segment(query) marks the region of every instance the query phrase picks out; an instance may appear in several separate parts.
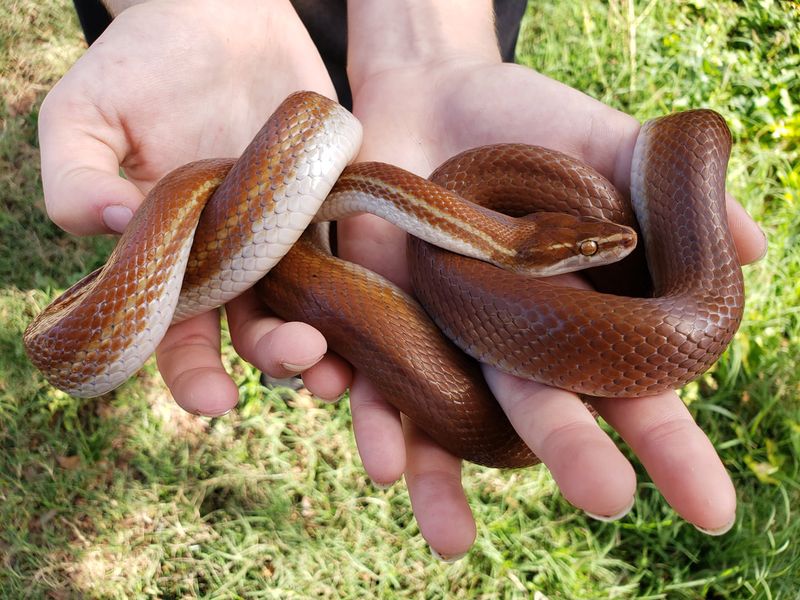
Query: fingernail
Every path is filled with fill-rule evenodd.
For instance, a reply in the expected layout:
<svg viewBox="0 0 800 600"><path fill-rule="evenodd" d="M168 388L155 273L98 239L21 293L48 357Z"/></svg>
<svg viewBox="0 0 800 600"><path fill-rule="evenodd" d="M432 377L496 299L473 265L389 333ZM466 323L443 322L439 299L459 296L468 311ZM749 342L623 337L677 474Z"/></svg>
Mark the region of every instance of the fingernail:
<svg viewBox="0 0 800 600"><path fill-rule="evenodd" d="M232 407L220 412L216 412L218 413L208 411L203 413L196 413L202 416L214 418L219 418L224 416L230 413L234 409Z"/></svg>
<svg viewBox="0 0 800 600"><path fill-rule="evenodd" d="M306 363L301 364L297 364L288 362L282 362L281 365L284 369L288 371L297 373L302 372L310 368L316 364L321 360L324 355L319 355L319 356L310 361Z"/></svg>
<svg viewBox="0 0 800 600"><path fill-rule="evenodd" d="M613 515L608 516L596 514L588 511L584 511L586 515L596 520L603 522L609 522L616 521L622 518L628 514L633 507L635 502L635 498L633 496L630 501L623 510Z"/></svg>
<svg viewBox="0 0 800 600"><path fill-rule="evenodd" d="M381 490L386 490L390 488L394 483L395 482L380 483L373 480L370 480L373 486Z"/></svg>
<svg viewBox="0 0 800 600"><path fill-rule="evenodd" d="M728 532L732 528L736 521L736 515L734 514L733 518L727 523L721 527L716 529L709 529L703 528L697 525L693 525L697 530L707 535L712 536L719 536L723 535Z"/></svg>
<svg viewBox="0 0 800 600"><path fill-rule="evenodd" d="M453 563L463 558L467 555L467 552L462 553L453 555L446 555L438 553L431 545L430 549L432 556L438 560L447 563Z"/></svg>
<svg viewBox="0 0 800 600"><path fill-rule="evenodd" d="M133 215L132 209L122 205L111 205L104 208L102 212L102 218L105 225L109 228L116 232L121 233L125 230Z"/></svg>
<svg viewBox="0 0 800 600"><path fill-rule="evenodd" d="M760 231L763 237L764 243L764 248L759 256L756 260L756 262L760 261L765 258L768 252L769 246L769 241L766 233L763 229L759 228Z"/></svg>

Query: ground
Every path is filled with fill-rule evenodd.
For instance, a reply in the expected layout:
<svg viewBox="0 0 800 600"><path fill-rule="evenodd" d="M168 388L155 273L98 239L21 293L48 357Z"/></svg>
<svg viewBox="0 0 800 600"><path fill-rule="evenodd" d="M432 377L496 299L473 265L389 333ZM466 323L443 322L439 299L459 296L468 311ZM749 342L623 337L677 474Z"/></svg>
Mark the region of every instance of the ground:
<svg viewBox="0 0 800 600"><path fill-rule="evenodd" d="M433 560L419 533L402 483L382 491L371 486L362 469L352 440L347 404L323 405L304 395L263 389L257 374L225 347L227 364L241 387L238 410L219 419L199 419L176 409L152 365L127 385L100 400L78 401L48 387L26 360L20 338L27 321L60 291L102 262L113 240L71 238L49 223L43 210L36 132L37 112L45 93L85 49L69 2L62 0L16 0L0 6L0 240L0 523L0 597L71 598L443 597L462 598L796 598L800 583L800 471L800 376L795 364L800 353L800 162L797 155L800 138L800 14L796 2L615 1L533 2L518 47L519 61L643 119L676 109L707 106L724 114L734 134L735 147L728 178L729 188L759 220L771 241L767 258L746 272L748 306L741 332L715 369L683 392L683 398L715 444L732 475L740 502L735 528L723 538L708 538L675 516L638 465L639 487L634 511L617 523L603 524L586 518L562 499L545 468L503 473L467 465L463 475L479 527L476 545L466 558L450 566Z"/></svg>

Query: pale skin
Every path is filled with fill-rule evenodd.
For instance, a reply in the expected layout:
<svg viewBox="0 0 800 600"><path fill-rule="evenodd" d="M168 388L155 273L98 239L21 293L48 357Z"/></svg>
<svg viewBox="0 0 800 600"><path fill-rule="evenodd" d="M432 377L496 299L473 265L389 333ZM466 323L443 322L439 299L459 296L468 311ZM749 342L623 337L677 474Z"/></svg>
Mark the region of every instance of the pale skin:
<svg viewBox="0 0 800 600"><path fill-rule="evenodd" d="M202 157L237 155L284 96L300 88L335 96L319 55L288 2L157 1L109 3L118 18L48 96L41 112L42 172L48 213L59 226L78 235L122 230L146 191L174 166ZM354 111L366 133L359 160L384 160L425 176L444 159L468 147L500 141L523 141L563 150L593 165L622 189L627 189L632 148L639 126L635 120L527 68L499 63L488 2L375 2L350 0L348 70L354 97ZM322 398L335 399L349 387L356 438L367 474L379 485L405 478L422 534L439 555L452 558L467 552L477 531L460 482L460 461L441 449L379 398L368 382L328 350L322 334L302 323L282 323L246 294L225 307L236 351L258 368L278 378L301 372L307 387ZM619 517L632 505L636 483L633 468L574 395L485 369L486 377L516 429L549 468L567 500L593 516ZM674 392L648 399L598 401L594 407L633 449L668 502L684 519L710 532L723 533L734 521L736 501L733 486L715 451ZM218 314L210 313L171 328L158 351L158 365L178 404L195 414L220 415L236 406L238 389L221 364ZM402 233L368 215L340 224L340 252L408 287ZM742 263L756 261L765 251L764 235L734 200L728 214ZM117 175L122 166L129 180Z"/></svg>

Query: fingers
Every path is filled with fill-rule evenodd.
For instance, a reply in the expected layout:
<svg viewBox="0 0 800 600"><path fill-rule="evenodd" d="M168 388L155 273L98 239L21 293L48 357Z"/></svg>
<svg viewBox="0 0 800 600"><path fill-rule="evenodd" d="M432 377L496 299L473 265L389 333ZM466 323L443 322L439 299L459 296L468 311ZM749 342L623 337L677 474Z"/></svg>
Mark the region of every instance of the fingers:
<svg viewBox="0 0 800 600"><path fill-rule="evenodd" d="M574 394L522 380L485 367L487 381L519 434L550 469L565 498L594 517L610 519L622 517L632 506L636 483L633 469ZM735 517L736 498L732 483L710 441L694 422L685 406L673 391L652 397L635 399L596 399L593 404L610 425L617 430L640 459L654 482L671 506L684 518L707 533L720 534L729 529Z"/></svg>
<svg viewBox="0 0 800 600"><path fill-rule="evenodd" d="M442 449L409 420L403 418L407 453L406 482L414 513L422 534L437 557L447 561L457 560L469 550L476 537L476 526L461 484L460 460Z"/></svg>
<svg viewBox="0 0 800 600"><path fill-rule="evenodd" d="M620 518L631 508L636 488L635 474L631 466L612 441L597 425L594 418L579 399L574 394L507 375L486 366L484 372L487 382L518 433L549 469L566 499L592 516L603 519Z"/></svg>
<svg viewBox="0 0 800 600"><path fill-rule="evenodd" d="M673 391L655 396L635 399L605 399L594 401L594 405L611 426L615 428L641 460L652 479L670 505L684 518L708 533L721 534L731 527L735 519L736 499L734 487L722 463L708 438L695 423L684 404Z"/></svg>
<svg viewBox="0 0 800 600"><path fill-rule="evenodd" d="M398 480L404 472L406 465L406 451L403 431L398 411L382 399L376 389L363 375L356 373L350 392L350 400L353 423L353 430L358 448L365 470L372 481L379 487L385 487Z"/></svg>
<svg viewBox="0 0 800 600"><path fill-rule="evenodd" d="M352 375L349 365L335 354L326 356L327 342L320 332L309 325L297 322L286 323L269 312L251 291L246 293L227 304L226 311L233 345L237 353L245 360L272 377L283 378L303 372L304 385L314 394L324 399L334 399L340 396L349 385Z"/></svg>
<svg viewBox="0 0 800 600"><path fill-rule="evenodd" d="M364 377L356 374L350 393L354 433L365 470L374 483L382 488L397 480L404 473L413 511L423 536L429 544L435 556L450 561L458 559L468 551L475 539L476 527L461 484L460 460L446 452L411 422L382 400L373 385Z"/></svg>
<svg viewBox="0 0 800 600"><path fill-rule="evenodd" d="M740 262L744 265L758 261L764 256L767 250L767 239L765 233L746 211L739 202L728 195L727 200L727 208L729 225L737 250Z"/></svg>
<svg viewBox="0 0 800 600"><path fill-rule="evenodd" d="M196 414L211 416L218 416L224 414L233 408L238 400L238 389L225 370L221 362L219 316L217 311L210 311L169 328L157 351L157 363L163 378L178 404L187 411Z"/></svg>
<svg viewBox="0 0 800 600"><path fill-rule="evenodd" d="M241 357L269 375L278 378L288 377L308 369L320 361L327 351L327 344L323 336L310 326L300 323L285 323L273 315L263 306L252 292L247 292L229 303L226 310L234 348Z"/></svg>
<svg viewBox="0 0 800 600"><path fill-rule="evenodd" d="M354 433L365 470L375 484L382 487L396 481L404 473L413 510L423 536L429 544L435 556L450 561L458 559L468 551L476 537L476 527L461 484L459 459L446 452L411 422L382 400L373 385L364 377L356 374L350 393Z"/></svg>
<svg viewBox="0 0 800 600"><path fill-rule="evenodd" d="M39 118L39 134L41 153L41 165L45 202L48 214L55 223L70 233L82 235L123 231L133 213L142 201L143 195L136 186L119 175L120 162L125 146L124 135L120 128L111 127L86 99L75 100L65 89L63 81L51 91L43 104Z"/></svg>
<svg viewBox="0 0 800 600"><path fill-rule="evenodd" d="M302 372L302 377L305 387L315 395L323 400L331 402L339 399L346 390L353 378L353 371L349 363L333 352L329 352L317 363L310 368ZM287 323L286 325L294 325L294 323Z"/></svg>

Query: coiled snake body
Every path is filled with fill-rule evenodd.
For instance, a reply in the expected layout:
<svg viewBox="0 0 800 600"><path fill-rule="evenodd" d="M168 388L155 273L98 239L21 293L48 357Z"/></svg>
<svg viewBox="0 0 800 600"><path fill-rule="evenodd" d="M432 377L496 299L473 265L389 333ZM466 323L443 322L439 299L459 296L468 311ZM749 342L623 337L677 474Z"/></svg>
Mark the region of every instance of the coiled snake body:
<svg viewBox="0 0 800 600"><path fill-rule="evenodd" d="M473 462L499 467L528 465L537 460L520 440L486 387L476 363L456 348L505 371L586 395L639 396L679 387L705 371L725 349L740 323L743 307L742 276L725 214L724 180L731 138L723 119L711 111L689 111L645 123L637 141L632 168L632 201L643 239L653 285L652 298L635 298L557 286L531 277L614 263L632 251L637 220L614 186L591 169L556 151L514 144L472 149L444 163L428 181L387 165L364 163L346 168L360 145L360 125L345 109L318 95L303 91L287 98L238 160L206 160L181 167L165 177L148 195L105 266L77 283L42 312L25 331L25 347L31 359L52 384L74 395L97 396L123 383L150 356L171 322L217 307L251 286L283 318L308 322L322 331L331 347L368 375L385 397L450 451ZM321 228L302 233L311 220L333 219L366 210L376 213L426 239L410 238L409 252L415 293L426 309L379 276L330 255ZM595 269L599 283L639 260L635 253L621 264ZM626 275L629 284L644 277L637 273ZM485 205L513 216L495 215ZM461 203L462 194L478 204ZM555 211L520 218L533 211Z"/></svg>

